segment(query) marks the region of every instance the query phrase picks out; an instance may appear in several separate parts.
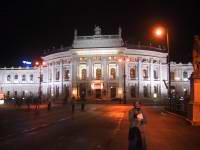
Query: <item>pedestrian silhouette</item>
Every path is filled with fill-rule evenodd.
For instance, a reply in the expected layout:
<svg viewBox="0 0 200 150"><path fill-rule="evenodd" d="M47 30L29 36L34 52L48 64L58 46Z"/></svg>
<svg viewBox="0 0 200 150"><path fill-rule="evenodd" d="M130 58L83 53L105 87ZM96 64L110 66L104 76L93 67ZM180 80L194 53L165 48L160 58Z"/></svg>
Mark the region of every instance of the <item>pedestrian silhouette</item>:
<svg viewBox="0 0 200 150"><path fill-rule="evenodd" d="M71 100L71 110L73 114L75 111L75 97L73 96Z"/></svg>
<svg viewBox="0 0 200 150"><path fill-rule="evenodd" d="M133 108L129 111L129 123L130 121L129 132L128 139L129 141L128 150L143 150L143 144L142 137L140 129L140 125L141 127L144 123L144 116L141 110L140 104L137 102L133 104Z"/></svg>

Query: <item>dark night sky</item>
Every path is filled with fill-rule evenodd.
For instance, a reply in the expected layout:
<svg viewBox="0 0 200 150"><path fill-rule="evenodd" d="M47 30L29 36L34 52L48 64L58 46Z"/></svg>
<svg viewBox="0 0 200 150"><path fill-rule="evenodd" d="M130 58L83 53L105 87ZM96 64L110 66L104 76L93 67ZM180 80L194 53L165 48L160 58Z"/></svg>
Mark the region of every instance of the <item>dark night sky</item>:
<svg viewBox="0 0 200 150"><path fill-rule="evenodd" d="M157 43L161 42L152 37L151 30L154 25L160 24L166 26L169 30L172 59L178 62L184 62L191 61L191 56L193 40L193 35L200 34L200 13L197 1L193 1L191 0L187 2L180 1L166 2L152 0L148 2L131 0L131 1L120 0L112 1L109 0L105 1L101 0L85 1L87 0L69 2L68 0L59 1L47 0L42 0L38 1L34 0L21 0L11 1L9 0L0 4L0 48L1 52L0 63L0 67L19 66L21 59L34 59L40 56L44 49L51 48L52 46L59 47L61 44L65 46L70 46L72 42L74 28L78 28L78 33L82 35L92 35L93 31L94 25L101 25L103 34L108 34L117 33L119 24L122 28L123 32L123 38L130 43L136 43L139 41L146 43L150 41Z"/></svg>

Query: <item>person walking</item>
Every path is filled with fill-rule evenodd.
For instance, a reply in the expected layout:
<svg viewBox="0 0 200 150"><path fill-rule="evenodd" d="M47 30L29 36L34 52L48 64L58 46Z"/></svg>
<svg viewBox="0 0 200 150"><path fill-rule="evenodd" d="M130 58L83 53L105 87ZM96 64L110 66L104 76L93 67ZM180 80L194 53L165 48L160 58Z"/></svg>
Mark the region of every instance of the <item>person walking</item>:
<svg viewBox="0 0 200 150"><path fill-rule="evenodd" d="M72 110L71 108L73 114L75 111L75 97L73 96L71 100L71 106Z"/></svg>
<svg viewBox="0 0 200 150"><path fill-rule="evenodd" d="M129 109L129 115L128 117L130 125L129 126L129 130L128 139L129 141L128 150L143 150L144 148L143 144L142 137L141 133L140 128L144 123L144 116L140 106L139 102L137 102L133 104L133 109L132 107L130 111Z"/></svg>
<svg viewBox="0 0 200 150"><path fill-rule="evenodd" d="M85 107L85 92L83 90L81 93L81 111L84 111Z"/></svg>

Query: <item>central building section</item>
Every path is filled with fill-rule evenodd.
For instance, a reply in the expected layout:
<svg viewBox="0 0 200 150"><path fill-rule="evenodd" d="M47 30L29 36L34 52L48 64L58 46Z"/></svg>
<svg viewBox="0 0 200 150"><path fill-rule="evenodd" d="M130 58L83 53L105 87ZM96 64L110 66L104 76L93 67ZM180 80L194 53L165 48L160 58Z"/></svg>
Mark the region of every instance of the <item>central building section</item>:
<svg viewBox="0 0 200 150"><path fill-rule="evenodd" d="M118 58L124 53L125 49L123 46L123 41L121 37L121 31L120 27L117 35L101 35L101 27L96 26L94 30L95 35L91 36L77 36L77 30L75 30L74 35L73 49L71 50L73 54L72 56L74 57L72 65L73 66L72 70L76 70L76 76L72 77L72 83L73 91L77 91L77 93L73 95L79 97L84 95L89 99L99 98L106 99L114 98L119 96L118 90L120 89L119 84L120 86L120 68L122 69L118 63Z"/></svg>

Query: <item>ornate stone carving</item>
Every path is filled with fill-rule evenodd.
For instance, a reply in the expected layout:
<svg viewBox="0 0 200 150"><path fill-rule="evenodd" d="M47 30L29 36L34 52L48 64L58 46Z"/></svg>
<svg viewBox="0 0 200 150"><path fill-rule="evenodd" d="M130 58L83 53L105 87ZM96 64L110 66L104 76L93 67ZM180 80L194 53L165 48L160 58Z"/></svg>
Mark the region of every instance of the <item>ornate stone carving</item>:
<svg viewBox="0 0 200 150"><path fill-rule="evenodd" d="M194 40L193 51L193 61L194 73L196 74L200 74L200 40L199 36L195 35L197 36L194 36Z"/></svg>

